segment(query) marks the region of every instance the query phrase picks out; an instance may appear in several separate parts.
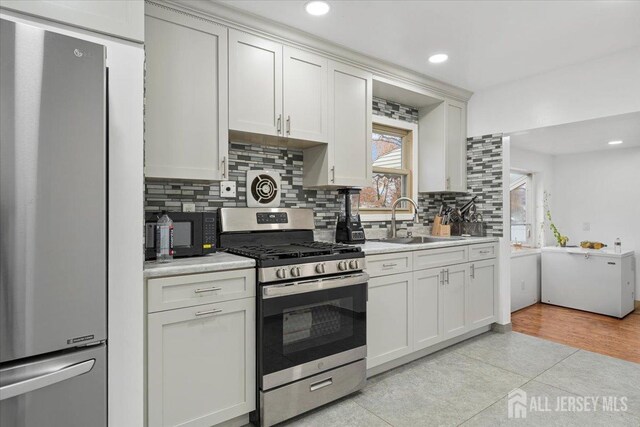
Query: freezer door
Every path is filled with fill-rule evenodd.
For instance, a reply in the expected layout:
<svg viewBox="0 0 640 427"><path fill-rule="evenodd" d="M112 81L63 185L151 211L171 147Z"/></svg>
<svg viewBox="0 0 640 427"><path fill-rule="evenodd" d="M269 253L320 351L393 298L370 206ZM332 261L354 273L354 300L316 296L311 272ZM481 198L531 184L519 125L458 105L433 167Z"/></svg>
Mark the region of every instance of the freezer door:
<svg viewBox="0 0 640 427"><path fill-rule="evenodd" d="M64 351L56 356L40 357L28 363L14 363L11 367L0 368L0 425L16 427L94 427L107 426L106 372L106 345L100 345L81 350Z"/></svg>
<svg viewBox="0 0 640 427"><path fill-rule="evenodd" d="M0 29L0 363L106 339L106 88L105 50L103 46L1 19Z"/></svg>

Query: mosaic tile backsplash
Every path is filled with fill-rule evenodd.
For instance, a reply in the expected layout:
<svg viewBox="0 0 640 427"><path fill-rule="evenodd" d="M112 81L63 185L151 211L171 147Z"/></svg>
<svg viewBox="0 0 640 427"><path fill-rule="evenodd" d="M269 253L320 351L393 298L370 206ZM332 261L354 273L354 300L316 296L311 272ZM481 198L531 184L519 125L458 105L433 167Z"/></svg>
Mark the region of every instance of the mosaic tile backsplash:
<svg viewBox="0 0 640 427"><path fill-rule="evenodd" d="M236 199L221 198L219 194L220 187L218 182L210 183L177 181L149 180L145 181L145 211L169 210L180 211L183 202L195 202L197 211L215 210L219 207L246 207L246 171L267 169L279 172L282 180L282 207L314 208L316 229L329 231L335 228L336 217L340 210L339 194L334 190L311 190L302 188L303 176L303 150L231 142L229 148L229 179L237 182ZM429 225L442 202L459 205L475 194L480 194L478 208L487 224L487 235L502 236L502 158L501 135L489 135L467 140L468 156L468 179L469 195L420 194L418 201L422 211L418 214L422 224L414 224L409 221L398 221L400 235L407 230ZM418 116L417 109L374 97L373 113L411 122L417 122ZM383 237L390 221L364 223L368 236Z"/></svg>

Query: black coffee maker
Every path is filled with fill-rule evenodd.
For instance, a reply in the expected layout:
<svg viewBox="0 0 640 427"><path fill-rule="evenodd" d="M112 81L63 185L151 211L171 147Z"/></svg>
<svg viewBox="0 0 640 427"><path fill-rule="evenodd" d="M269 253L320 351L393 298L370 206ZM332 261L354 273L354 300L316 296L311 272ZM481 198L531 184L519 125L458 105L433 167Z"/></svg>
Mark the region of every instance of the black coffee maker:
<svg viewBox="0 0 640 427"><path fill-rule="evenodd" d="M359 201L360 189L350 188L339 189L339 194L344 195L344 201L340 203L342 208L339 214L336 229L336 242L341 243L365 243L365 234L361 222L359 211Z"/></svg>

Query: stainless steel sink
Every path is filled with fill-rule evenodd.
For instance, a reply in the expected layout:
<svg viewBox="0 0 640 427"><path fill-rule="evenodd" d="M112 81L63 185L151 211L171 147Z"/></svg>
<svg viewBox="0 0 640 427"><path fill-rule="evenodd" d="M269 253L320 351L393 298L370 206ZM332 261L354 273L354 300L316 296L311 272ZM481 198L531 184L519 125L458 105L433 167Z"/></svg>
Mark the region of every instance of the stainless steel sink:
<svg viewBox="0 0 640 427"><path fill-rule="evenodd" d="M421 236L414 237L401 237L381 239L376 241L387 243L404 244L420 244L427 243L442 242L464 240L464 237L443 237Z"/></svg>

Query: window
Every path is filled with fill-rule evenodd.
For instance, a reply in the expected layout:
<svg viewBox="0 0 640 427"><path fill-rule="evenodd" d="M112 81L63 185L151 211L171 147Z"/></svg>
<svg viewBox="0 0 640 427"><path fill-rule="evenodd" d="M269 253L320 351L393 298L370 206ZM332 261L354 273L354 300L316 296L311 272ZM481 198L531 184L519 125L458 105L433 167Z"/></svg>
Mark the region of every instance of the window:
<svg viewBox="0 0 640 427"><path fill-rule="evenodd" d="M528 246L533 246L533 241L531 229L533 214L533 201L531 197L532 188L532 178L530 174L512 171L510 175L510 199L511 221L511 242L522 244Z"/></svg>
<svg viewBox="0 0 640 427"><path fill-rule="evenodd" d="M370 186L362 189L360 197L360 208L371 213L379 213L390 212L392 204L400 197L413 195L412 188L412 169L413 131L374 123L372 138L372 181ZM409 212L409 207L404 204L399 207L398 211Z"/></svg>

